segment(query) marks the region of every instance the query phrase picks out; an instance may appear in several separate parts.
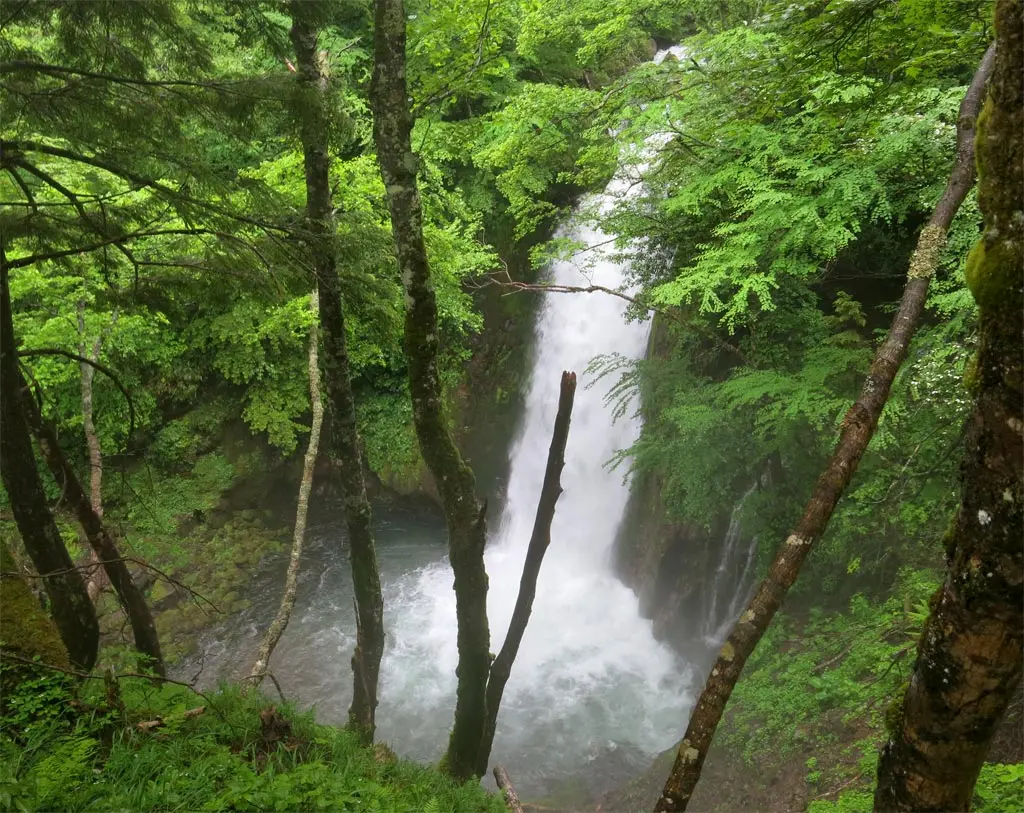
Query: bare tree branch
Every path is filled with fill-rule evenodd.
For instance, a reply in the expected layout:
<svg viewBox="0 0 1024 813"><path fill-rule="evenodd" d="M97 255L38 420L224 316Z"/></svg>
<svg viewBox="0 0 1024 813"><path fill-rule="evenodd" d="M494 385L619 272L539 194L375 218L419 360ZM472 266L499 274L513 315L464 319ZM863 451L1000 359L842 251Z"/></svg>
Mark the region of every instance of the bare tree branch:
<svg viewBox="0 0 1024 813"><path fill-rule="evenodd" d="M551 528L558 498L562 491L560 477L565 461L565 454L577 381L575 372L562 372L559 399L545 471L537 506L535 520L522 571L519 590L504 642L489 671L486 692L486 716L476 762L476 773L482 775L486 772L495 734L501 699L530 618L542 561L551 541Z"/></svg>
<svg viewBox="0 0 1024 813"><path fill-rule="evenodd" d="M493 276L489 277L490 283L508 289L508 294L519 292L529 292L579 294L602 293L619 298L647 311L659 314L689 329L693 330L719 347L736 357L740 362L749 366L753 366L741 349L718 336L714 331L684 318L676 311L658 307L618 290L599 285L579 286L560 285L549 283L528 283L514 280L506 273L506 279L499 279Z"/></svg>
<svg viewBox="0 0 1024 813"><path fill-rule="evenodd" d="M90 562L60 571L56 571L45 576L58 575L76 570L83 573L91 573L97 568L102 567L105 562L121 562L132 563L151 571L175 587L184 591L191 597L196 604L202 608L200 601L206 603L216 614L224 614L213 602L184 583L170 576L162 570L143 560L133 557L118 557L109 559L102 559L94 562ZM13 577L18 575L30 579L40 579L45 577L31 573L0 572L0 577Z"/></svg>

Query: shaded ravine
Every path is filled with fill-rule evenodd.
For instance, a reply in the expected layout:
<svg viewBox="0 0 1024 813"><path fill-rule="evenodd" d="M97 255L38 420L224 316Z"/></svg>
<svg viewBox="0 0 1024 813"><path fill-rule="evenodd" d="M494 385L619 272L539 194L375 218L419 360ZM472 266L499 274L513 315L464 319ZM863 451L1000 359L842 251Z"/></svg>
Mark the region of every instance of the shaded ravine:
<svg viewBox="0 0 1024 813"><path fill-rule="evenodd" d="M580 379L550 547L541 572L533 614L504 696L492 758L509 766L521 795L538 797L582 786L592 798L647 767L652 756L677 741L690 705L690 669L653 636L651 622L641 616L636 595L613 574L612 549L630 496L626 467L610 471L607 461L637 440L641 425L633 403L617 421L604 397L611 382L587 371L594 357L612 353L636 361L645 353L650 327L648 321L626 321L624 301L607 295L546 295L538 312L524 413L513 449L506 502L486 555L493 651L498 651L513 607L541 484L562 369L575 369ZM441 516L427 507L403 508L376 506L377 539L384 592L387 642L381 677L378 737L404 756L433 761L442 755L453 714L457 655L454 593ZM322 511L310 529L293 618L270 664L287 696L316 707L321 722L343 722L350 695L349 660L354 643L352 595L341 511ZM175 670L190 679L202 665L202 684L244 674L260 633L273 614L283 580L284 556L265 562L250 587L251 608L203 634L198 654ZM629 271L601 232L583 222L569 222L560 234L591 247L574 260L553 263L548 278L556 284L622 287ZM584 201L581 210L604 210L635 188L636 166L614 179L604 194Z"/></svg>

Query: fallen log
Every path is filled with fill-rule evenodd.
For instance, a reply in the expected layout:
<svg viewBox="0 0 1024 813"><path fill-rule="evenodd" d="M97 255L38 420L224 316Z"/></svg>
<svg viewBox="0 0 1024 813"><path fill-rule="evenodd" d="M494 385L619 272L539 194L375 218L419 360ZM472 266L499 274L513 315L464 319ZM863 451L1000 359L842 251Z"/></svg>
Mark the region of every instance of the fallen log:
<svg viewBox="0 0 1024 813"><path fill-rule="evenodd" d="M138 730L144 733L150 732L164 726L167 722L162 718L159 717L153 720L140 722L135 726ZM181 718L185 720L194 718L206 712L206 706L201 706L187 710L183 713Z"/></svg>
<svg viewBox="0 0 1024 813"><path fill-rule="evenodd" d="M504 793L506 804L510 811L514 813L524 813L523 807L516 792L515 791L507 771L500 763L493 768L493 774L498 786Z"/></svg>

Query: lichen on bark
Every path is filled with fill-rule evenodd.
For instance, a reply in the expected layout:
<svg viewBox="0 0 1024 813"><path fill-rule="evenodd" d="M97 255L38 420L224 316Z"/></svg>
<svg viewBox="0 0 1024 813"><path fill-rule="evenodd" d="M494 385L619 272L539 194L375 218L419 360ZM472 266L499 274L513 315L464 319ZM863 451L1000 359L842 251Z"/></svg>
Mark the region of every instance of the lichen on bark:
<svg viewBox="0 0 1024 813"><path fill-rule="evenodd" d="M953 527L945 539L948 565L945 581L931 602L931 611L919 641L917 661L880 760L874 809L881 811L967 810L993 734L1020 682L1024 647L1024 608L1020 599L1024 581L1024 521L1024 443L1019 420L1024 411L1024 360L1021 355L1024 321L1024 76L1024 4L1019 0L999 0L996 6L996 59L977 133L978 198L985 224L983 235L968 257L967 281L979 307L979 345L972 384L976 402L967 423L961 504Z"/></svg>

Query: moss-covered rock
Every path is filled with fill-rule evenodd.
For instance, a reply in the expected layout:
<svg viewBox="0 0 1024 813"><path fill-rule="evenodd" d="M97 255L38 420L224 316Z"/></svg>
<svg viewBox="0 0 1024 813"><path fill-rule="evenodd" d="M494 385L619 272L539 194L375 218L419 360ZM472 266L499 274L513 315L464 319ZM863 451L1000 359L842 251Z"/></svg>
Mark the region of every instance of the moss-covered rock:
<svg viewBox="0 0 1024 813"><path fill-rule="evenodd" d="M0 612L0 644L5 652L27 660L37 658L43 663L67 669L70 665L68 654L53 621L42 609L23 578L18 573L17 566L5 543L0 541ZM10 657L0 656L0 714L4 713L4 701L22 681L43 670Z"/></svg>
<svg viewBox="0 0 1024 813"><path fill-rule="evenodd" d="M53 621L42 609L23 578L18 574L17 566L6 545L0 541L0 560L2 599L0 603L0 641L5 649L27 658L39 657L44 663L67 668L69 664L68 655Z"/></svg>

